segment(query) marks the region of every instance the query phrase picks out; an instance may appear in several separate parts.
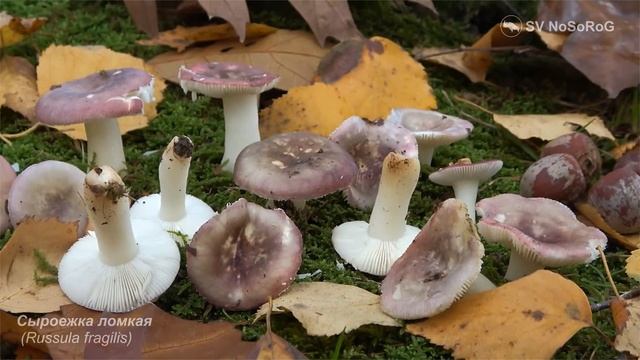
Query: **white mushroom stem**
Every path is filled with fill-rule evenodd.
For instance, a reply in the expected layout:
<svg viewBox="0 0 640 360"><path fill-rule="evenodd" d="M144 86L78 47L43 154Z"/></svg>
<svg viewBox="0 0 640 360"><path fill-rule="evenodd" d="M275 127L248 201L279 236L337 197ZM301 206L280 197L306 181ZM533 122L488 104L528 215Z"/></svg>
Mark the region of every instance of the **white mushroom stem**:
<svg viewBox="0 0 640 360"><path fill-rule="evenodd" d="M126 162L123 148L123 144L117 119L107 119L85 122L85 129L87 140L88 163L97 166L105 165L113 168L117 173L126 169Z"/></svg>
<svg viewBox="0 0 640 360"><path fill-rule="evenodd" d="M460 180L462 181L457 181L452 185L455 194L455 198L464 202L467 208L467 212L472 222L475 223L476 216L475 212L475 208L476 202L479 183L477 180Z"/></svg>
<svg viewBox="0 0 640 360"><path fill-rule="evenodd" d="M368 226L368 234L373 237L386 241L392 241L401 237L405 230L406 221L405 220L408 210L410 200L417 183L420 172L420 164L418 158L409 158L391 152L385 159L383 165L379 188Z"/></svg>
<svg viewBox="0 0 640 360"><path fill-rule="evenodd" d="M474 294L492 290L496 288L495 284L485 276L481 273L480 273L474 282L470 286L467 290L466 295Z"/></svg>
<svg viewBox="0 0 640 360"><path fill-rule="evenodd" d="M510 280L515 280L527 275L536 271L544 268L544 265L530 258L523 256L517 251L512 249L510 254L510 258L508 267L507 271L505 275L505 279Z"/></svg>
<svg viewBox="0 0 640 360"><path fill-rule="evenodd" d="M245 147L255 142L260 141L260 136L258 124L258 104L259 94L240 94L224 97L223 102L225 125L225 137L223 161L223 169L229 172L233 172L237 156Z"/></svg>
<svg viewBox="0 0 640 360"><path fill-rule="evenodd" d="M433 156L435 149L435 147L431 146L428 142L424 141L418 141L418 149L419 153L418 154L420 162L420 164L431 166Z"/></svg>
<svg viewBox="0 0 640 360"><path fill-rule="evenodd" d="M190 166L193 144L188 137L180 137L176 136L171 141L163 153L159 168L159 174L161 205L158 216L161 220L168 221L176 221L186 217L185 199L186 195L188 175Z"/></svg>
<svg viewBox="0 0 640 360"><path fill-rule="evenodd" d="M128 262L136 256L138 250L130 220L129 209L130 202L123 183L121 179L113 169L107 166L102 166L96 168L88 173L85 179L85 199L89 216L95 226L95 231L101 258L105 264L116 266Z"/></svg>

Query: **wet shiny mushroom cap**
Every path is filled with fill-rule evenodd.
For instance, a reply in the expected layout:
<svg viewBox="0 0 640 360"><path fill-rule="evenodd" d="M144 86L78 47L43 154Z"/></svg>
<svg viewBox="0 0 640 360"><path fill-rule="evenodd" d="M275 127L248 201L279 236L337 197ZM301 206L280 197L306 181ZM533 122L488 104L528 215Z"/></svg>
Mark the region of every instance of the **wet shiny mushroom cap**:
<svg viewBox="0 0 640 360"><path fill-rule="evenodd" d="M322 136L304 132L295 132L277 135L250 145L243 149L236 160L234 172L234 181L241 188L267 199L278 200L308 200L321 197L347 187L352 182L357 170L352 157L337 144Z"/></svg>
<svg viewBox="0 0 640 360"><path fill-rule="evenodd" d="M123 69L104 70L77 80L70 81L52 89L40 98L36 106L37 117L40 122L50 125L61 125L116 118L124 116L142 114L145 102L153 101L153 77L147 72L131 68L121 68Z"/></svg>
<svg viewBox="0 0 640 360"><path fill-rule="evenodd" d="M600 171L602 161L599 150L594 142L588 135L581 133L570 133L558 137L552 140L542 148L541 155L543 157L553 154L568 154L574 157L578 162L585 177L589 178Z"/></svg>
<svg viewBox="0 0 640 360"><path fill-rule="evenodd" d="M625 166L614 170L601 178L590 189L588 195L588 202L597 209L607 223L617 231L623 234L628 234L640 232L640 163L630 163Z"/></svg>
<svg viewBox="0 0 640 360"><path fill-rule="evenodd" d="M7 229L9 228L10 224L9 216L7 210L7 200L10 189L12 184L16 177L16 174L11 165L4 157L0 156L0 235Z"/></svg>
<svg viewBox="0 0 640 360"><path fill-rule="evenodd" d="M181 67L178 72L178 78L184 91L193 91L210 97L219 98L229 95L245 93L257 94L270 89L274 86L280 78L279 76L247 64L230 62L215 62L201 63Z"/></svg>
<svg viewBox="0 0 640 360"><path fill-rule="evenodd" d="M302 261L302 235L296 226L281 209L269 210L243 199L239 199L203 225L195 235L187 250L187 268L189 276L200 294L217 307L230 310L246 310L255 308L267 302L269 297L276 297L288 288L294 280Z"/></svg>
<svg viewBox="0 0 640 360"><path fill-rule="evenodd" d="M527 197L543 197L563 202L571 202L580 196L586 190L586 181L578 161L571 155L563 153L558 153L542 157L531 165L521 177L520 186L520 194Z"/></svg>
<svg viewBox="0 0 640 360"><path fill-rule="evenodd" d="M394 109L389 117L388 121L401 125L411 131L419 141L428 141L431 147L444 146L463 139L467 137L474 127L469 121L434 111L421 110L417 109L402 108L400 109Z"/></svg>

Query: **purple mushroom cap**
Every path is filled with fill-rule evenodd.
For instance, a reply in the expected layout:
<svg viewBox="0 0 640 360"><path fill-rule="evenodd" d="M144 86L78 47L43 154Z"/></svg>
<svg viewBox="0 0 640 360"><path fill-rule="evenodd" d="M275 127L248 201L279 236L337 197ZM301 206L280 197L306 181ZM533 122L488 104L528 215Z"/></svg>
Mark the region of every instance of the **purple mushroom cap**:
<svg viewBox="0 0 640 360"><path fill-rule="evenodd" d="M531 165L521 177L520 188L520 194L527 197L543 197L563 202L571 202L580 196L586 190L586 181L578 161L571 155L563 153L557 153L542 157Z"/></svg>
<svg viewBox="0 0 640 360"><path fill-rule="evenodd" d="M194 91L210 97L221 98L227 95L231 95L241 93L260 93L272 88L276 84L280 77L276 75L246 64L229 62L215 62L199 63L187 66L182 66L178 72L178 78L184 91Z"/></svg>
<svg viewBox="0 0 640 360"><path fill-rule="evenodd" d="M558 137L552 140L543 147L541 153L543 157L553 154L567 154L573 156L577 161L585 177L588 178L600 171L602 160L598 149L596 145L588 135L581 133L570 133Z"/></svg>
<svg viewBox="0 0 640 360"><path fill-rule="evenodd" d="M281 209L269 210L241 198L204 224L195 235L187 250L187 268L189 277L196 287L199 293L215 306L230 310L246 310L255 308L267 302L269 297L276 297L287 289L294 280L302 261L302 234Z"/></svg>
<svg viewBox="0 0 640 360"><path fill-rule="evenodd" d="M628 234L640 232L640 163L630 163L625 166L614 170L601 178L591 188L588 195L588 202L597 209L607 223L614 229L623 234Z"/></svg>
<svg viewBox="0 0 640 360"><path fill-rule="evenodd" d="M17 176L15 172L8 161L4 157L0 156L0 235L9 228L10 224L9 216L7 210L7 200L11 186Z"/></svg>

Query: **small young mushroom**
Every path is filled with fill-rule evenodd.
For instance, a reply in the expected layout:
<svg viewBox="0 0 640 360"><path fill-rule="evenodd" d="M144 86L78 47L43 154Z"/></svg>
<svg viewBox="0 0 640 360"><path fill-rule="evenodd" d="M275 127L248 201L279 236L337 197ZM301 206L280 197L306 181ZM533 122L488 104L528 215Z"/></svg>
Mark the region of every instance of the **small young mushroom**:
<svg viewBox="0 0 640 360"><path fill-rule="evenodd" d="M383 164L378 193L370 218L369 223L362 221L354 221L343 223L332 230L332 241L334 248L341 257L356 269L371 274L381 276L386 275L393 263L402 255L421 229L407 225L405 220L408 210L410 200L417 183L420 172L420 164L417 157L408 157L391 152L387 155Z"/></svg>
<svg viewBox="0 0 640 360"><path fill-rule="evenodd" d="M600 171L602 160L598 148L591 138L586 134L574 132L569 134L562 135L552 140L543 147L540 156L545 157L552 154L567 154L573 156L579 164L583 174L588 179Z"/></svg>
<svg viewBox="0 0 640 360"><path fill-rule="evenodd" d="M84 123L87 140L87 151L89 155L89 162L98 166L107 165L118 171L124 170L126 165L121 136L117 120L118 117L141 114L144 110L144 103L153 101L153 77L147 72L132 68L124 68L98 72L80 79L70 81L52 89L40 98L36 105L36 114L39 121L48 125L64 125L80 123Z"/></svg>
<svg viewBox="0 0 640 360"><path fill-rule="evenodd" d="M293 132L276 135L248 146L241 152L236 161L234 176L234 182L241 188L267 199L274 200L292 200L298 209L304 207L305 201L321 197L345 188L352 182L357 170L356 165L350 155L337 144L324 137L310 133L302 132Z"/></svg>
<svg viewBox="0 0 640 360"><path fill-rule="evenodd" d="M191 239L200 226L217 213L202 200L186 193L189 169L194 146L191 140L185 136L176 136L170 142L163 153L159 168L160 193L146 196L137 200L131 208L131 217L136 218L159 221L165 230L181 232Z"/></svg>
<svg viewBox="0 0 640 360"><path fill-rule="evenodd" d="M466 204L468 213L471 220L475 223L475 206L479 184L486 181L497 173L502 167L504 163L500 160L488 160L473 164L468 158L463 158L445 168L440 169L434 172L429 175L429 180L440 185L453 187L456 199L462 200Z"/></svg>
<svg viewBox="0 0 640 360"><path fill-rule="evenodd" d="M7 201L9 192L12 184L16 177L16 174L10 163L2 156L0 154L0 237L10 226L10 221L9 216L7 210Z"/></svg>
<svg viewBox="0 0 640 360"><path fill-rule="evenodd" d="M419 156L421 164L431 166L432 158L437 147L450 144L466 138L474 128L470 122L453 116L443 114L435 111L431 111L407 108L393 109L387 119L390 122L401 125L413 132L416 138L419 149Z"/></svg>
<svg viewBox="0 0 640 360"><path fill-rule="evenodd" d="M542 157L527 168L521 178L520 185L520 194L527 197L543 197L567 203L576 199L586 190L586 181L582 171L580 165L572 155L561 153L557 153Z"/></svg>
<svg viewBox="0 0 640 360"><path fill-rule="evenodd" d="M478 222L478 231L487 241L501 243L511 248L510 260L505 279L512 280L519 278L546 266L557 267L591 262L598 257L597 247L606 248L607 236L596 228L587 226L581 223L570 209L558 201L544 198L527 198L514 194L502 194L497 196L481 200L477 205L478 214L483 218Z"/></svg>
<svg viewBox="0 0 640 360"><path fill-rule="evenodd" d="M258 106L260 93L273 88L279 79L279 76L246 64L226 62L210 62L181 67L178 72L180 84L185 92L191 91L194 101L197 93L214 98L221 98L223 103L225 126L224 154L222 162L226 171L232 172L238 155L246 146L260 140L260 136L258 124Z"/></svg>
<svg viewBox="0 0 640 360"><path fill-rule="evenodd" d="M177 274L180 264L180 253L174 241L168 233L151 220L130 219L129 208L130 201L123 182L116 172L108 166L93 168L86 176L84 184L84 196L89 215L95 227L95 232L91 231L75 243L63 257L59 265L58 278L61 289L73 302L93 310L112 312L128 312L154 300L164 292L172 283Z"/></svg>
<svg viewBox="0 0 640 360"><path fill-rule="evenodd" d="M371 209L374 205L379 184L384 159L391 151L409 157L416 157L418 149L415 138L411 132L399 125L380 120L375 122L368 121L356 116L352 116L344 121L339 127L330 134L329 138L335 142L352 155L358 167L358 171L353 181L344 192L346 198L350 205L362 209Z"/></svg>
<svg viewBox="0 0 640 360"><path fill-rule="evenodd" d="M381 307L384 312L396 318L405 320L418 319L433 316L447 309L464 294L479 276L484 252L484 248L473 224L468 217L464 202L454 199L448 199L442 203L405 252L393 265L381 285Z"/></svg>
<svg viewBox="0 0 640 360"><path fill-rule="evenodd" d="M269 210L241 198L204 224L196 234L187 249L187 268L189 277L199 291L212 305L229 310L247 310L255 308L267 302L270 297L276 297L286 290L294 280L302 261L302 235L296 226L281 209Z"/></svg>
<svg viewBox="0 0 640 360"><path fill-rule="evenodd" d="M614 229L622 234L630 234L640 232L640 163L634 163L632 162L623 167L616 169L599 179L590 189L588 195L588 202L597 209L607 223Z"/></svg>
<svg viewBox="0 0 640 360"><path fill-rule="evenodd" d="M80 169L68 163L52 160L48 160L30 166L23 170L15 179L8 195L7 208L13 228L27 218L45 219L50 218L57 218L60 222L71 223L77 222L77 236L83 236L87 231L88 217L82 196L83 182L85 175Z"/></svg>

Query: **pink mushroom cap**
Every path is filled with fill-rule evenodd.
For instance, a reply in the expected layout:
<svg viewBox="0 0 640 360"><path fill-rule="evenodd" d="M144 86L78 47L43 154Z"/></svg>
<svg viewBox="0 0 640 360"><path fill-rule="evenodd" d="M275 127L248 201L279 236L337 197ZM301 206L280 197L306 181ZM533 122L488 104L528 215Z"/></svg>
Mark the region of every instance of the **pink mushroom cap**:
<svg viewBox="0 0 640 360"><path fill-rule="evenodd" d="M247 64L230 62L215 62L199 63L187 66L182 66L178 72L178 78L182 87L186 91L194 91L210 97L221 98L227 95L243 93L260 93L272 88L280 78L279 76Z"/></svg>

